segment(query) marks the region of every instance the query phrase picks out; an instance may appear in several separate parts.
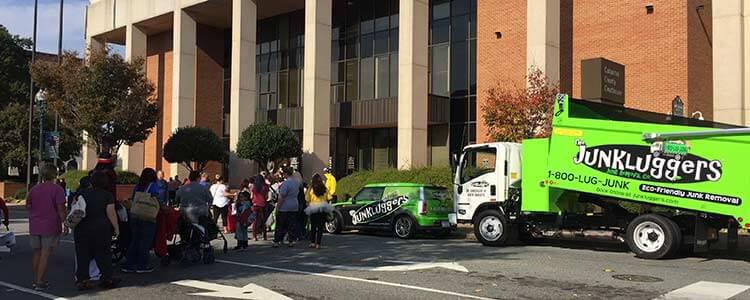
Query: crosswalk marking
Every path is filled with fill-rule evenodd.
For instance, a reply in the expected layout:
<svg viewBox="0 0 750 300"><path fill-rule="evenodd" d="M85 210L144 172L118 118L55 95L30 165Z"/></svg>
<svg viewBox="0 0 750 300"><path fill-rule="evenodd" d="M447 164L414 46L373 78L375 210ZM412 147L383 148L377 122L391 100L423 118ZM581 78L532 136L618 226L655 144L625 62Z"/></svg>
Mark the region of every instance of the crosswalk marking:
<svg viewBox="0 0 750 300"><path fill-rule="evenodd" d="M750 288L750 286L744 285L715 282L704 281L700 281L678 289L656 298L658 300L721 300L728 299L745 291Z"/></svg>

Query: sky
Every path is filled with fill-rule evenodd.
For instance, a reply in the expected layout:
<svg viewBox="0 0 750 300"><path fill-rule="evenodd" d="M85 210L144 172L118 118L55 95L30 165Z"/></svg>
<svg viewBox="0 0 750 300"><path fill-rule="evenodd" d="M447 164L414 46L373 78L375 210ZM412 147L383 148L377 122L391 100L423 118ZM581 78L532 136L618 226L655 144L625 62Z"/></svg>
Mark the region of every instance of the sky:
<svg viewBox="0 0 750 300"><path fill-rule="evenodd" d="M0 0L0 23L9 29L11 34L31 38L33 34L34 0ZM60 0L39 0L37 34L37 51L57 54L59 22L59 10ZM63 50L72 50L81 53L85 46L84 36L85 10L88 0L64 0L63 31Z"/></svg>

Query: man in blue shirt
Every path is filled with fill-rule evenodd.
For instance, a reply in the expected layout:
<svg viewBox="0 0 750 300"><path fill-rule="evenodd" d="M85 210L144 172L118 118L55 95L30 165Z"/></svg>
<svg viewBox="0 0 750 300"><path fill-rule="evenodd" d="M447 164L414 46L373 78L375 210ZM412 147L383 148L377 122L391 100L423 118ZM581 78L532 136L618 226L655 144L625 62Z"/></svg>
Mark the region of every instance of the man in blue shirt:
<svg viewBox="0 0 750 300"><path fill-rule="evenodd" d="M299 191L300 183L292 177L292 169L286 166L283 171L284 180L279 189L279 198L277 206L276 229L274 236L273 248L277 248L283 240L286 234L290 234L288 247L292 247L294 243L294 239L293 235L295 231L298 209L298 201L297 199Z"/></svg>

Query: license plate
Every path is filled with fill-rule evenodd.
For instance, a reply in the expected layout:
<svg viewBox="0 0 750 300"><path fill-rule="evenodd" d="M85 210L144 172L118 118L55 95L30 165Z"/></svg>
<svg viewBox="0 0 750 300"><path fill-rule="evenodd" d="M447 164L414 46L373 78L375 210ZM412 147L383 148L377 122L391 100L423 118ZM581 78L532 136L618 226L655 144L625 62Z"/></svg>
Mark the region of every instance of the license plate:
<svg viewBox="0 0 750 300"><path fill-rule="evenodd" d="M441 221L441 224L442 228L446 228L450 227L450 222L448 221Z"/></svg>

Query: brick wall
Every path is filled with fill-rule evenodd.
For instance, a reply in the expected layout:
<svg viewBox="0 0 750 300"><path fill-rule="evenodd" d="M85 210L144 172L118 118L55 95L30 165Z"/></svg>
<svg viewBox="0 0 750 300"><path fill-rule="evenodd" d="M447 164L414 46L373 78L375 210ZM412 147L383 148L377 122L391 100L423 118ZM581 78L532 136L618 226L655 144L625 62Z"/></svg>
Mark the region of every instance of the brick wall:
<svg viewBox="0 0 750 300"><path fill-rule="evenodd" d="M482 106L487 96L487 90L497 85L508 85L525 86L524 79L526 72L526 14L527 0L479 0L477 4L477 120L477 143L487 142L487 130L483 120ZM498 39L495 32L500 32L502 37Z"/></svg>
<svg viewBox="0 0 750 300"><path fill-rule="evenodd" d="M573 4L572 65L573 97L581 97L581 60L598 57L603 57L625 65L625 106L663 113L671 113L671 102L678 94L687 104L690 100L688 92L687 1L607 1L605 6L602 1L588 0L575 0ZM647 3L654 3L654 10L652 14L647 14L646 7Z"/></svg>
<svg viewBox="0 0 750 300"><path fill-rule="evenodd" d="M685 112L691 114L696 111L701 111L706 120L711 120L713 119L712 50L712 13L711 0L689 0L687 9L688 29L688 94ZM703 9L697 9L699 5L703 5Z"/></svg>
<svg viewBox="0 0 750 300"><path fill-rule="evenodd" d="M223 91L224 37L223 30L200 24L198 24L196 33L197 37L196 70L196 95L195 114L196 126L208 128L212 129L218 136L222 136ZM222 165L216 162L210 162L205 171L210 174L222 174Z"/></svg>
<svg viewBox="0 0 750 300"><path fill-rule="evenodd" d="M161 113L161 117L158 122L152 133L147 139L144 145L144 167L148 167L164 171L166 177L172 176L170 173L169 164L164 160L162 151L163 145L169 137L171 133L171 108L172 86L172 46L173 48L172 31L149 36L147 42L146 72L147 76L155 86L155 96Z"/></svg>

